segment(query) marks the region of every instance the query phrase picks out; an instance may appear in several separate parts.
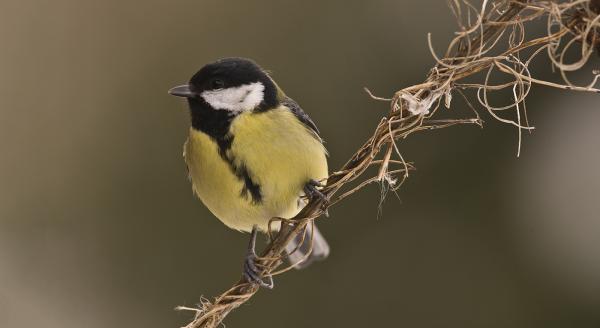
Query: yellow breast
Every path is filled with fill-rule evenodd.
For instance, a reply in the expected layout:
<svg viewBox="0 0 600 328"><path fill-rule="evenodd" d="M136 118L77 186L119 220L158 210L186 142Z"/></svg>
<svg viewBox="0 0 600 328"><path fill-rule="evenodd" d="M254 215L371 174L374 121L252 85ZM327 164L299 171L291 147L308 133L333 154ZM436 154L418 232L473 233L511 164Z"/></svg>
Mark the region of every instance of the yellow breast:
<svg viewBox="0 0 600 328"><path fill-rule="evenodd" d="M227 153L230 163L220 155L217 143L205 133L192 129L184 149L184 155L188 168L194 191L211 212L228 226L237 230L250 231L255 224L265 231L271 217L291 218L299 211L298 202L304 186L311 179L320 180L327 177L326 152L321 142L287 109L283 107L259 113L242 113L233 120L229 130L234 139ZM232 167L245 167L251 180L260 187L261 200L257 202L244 193L244 182L232 171Z"/></svg>

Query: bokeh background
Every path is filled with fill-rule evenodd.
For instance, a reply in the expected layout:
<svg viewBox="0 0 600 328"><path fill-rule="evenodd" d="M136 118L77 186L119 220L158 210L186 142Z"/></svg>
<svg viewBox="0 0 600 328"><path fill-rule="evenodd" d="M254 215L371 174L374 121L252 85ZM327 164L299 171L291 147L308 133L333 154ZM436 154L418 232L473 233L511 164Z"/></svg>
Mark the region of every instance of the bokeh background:
<svg viewBox="0 0 600 328"><path fill-rule="evenodd" d="M186 104L166 93L171 86L184 82L204 64L224 56L249 56L273 72L275 79L318 122L331 154L331 168L339 167L369 135L388 105L371 100L361 88L366 87L385 97L402 87L421 82L433 62L426 46L426 32L431 32L437 48L444 49L456 25L444 1L285 1L277 0L243 1L2 0L0 12L0 327L179 327L188 321L192 314L172 310L177 305L195 306L201 296L214 297L238 279L248 237L225 228L192 196L181 155L189 124ZM330 259L307 270L278 276L275 290L261 292L225 320L228 327L581 327L600 327L600 147L598 96L535 88L529 102L529 119L536 127L534 134L525 136L521 158L516 157L517 131L484 115L486 129L464 126L414 136L400 144L406 158L418 166L397 196L388 197L378 218L379 187L374 185L331 210L331 218L319 222L333 249Z"/></svg>

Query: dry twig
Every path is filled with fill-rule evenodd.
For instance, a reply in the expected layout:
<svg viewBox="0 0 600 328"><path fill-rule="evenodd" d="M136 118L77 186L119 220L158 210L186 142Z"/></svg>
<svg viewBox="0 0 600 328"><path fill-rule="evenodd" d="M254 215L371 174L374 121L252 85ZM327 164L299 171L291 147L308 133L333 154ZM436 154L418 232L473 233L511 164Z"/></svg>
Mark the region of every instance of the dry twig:
<svg viewBox="0 0 600 328"><path fill-rule="evenodd" d="M437 63L431 70L425 82L399 90L389 99L375 97L367 90L373 99L390 102L390 111L380 122L373 134L342 168L330 175L322 191L331 201L312 201L293 219L272 219L281 222L281 230L275 234L270 233L271 241L262 254L261 261L264 275L284 273L288 268L275 272L282 262L285 245L298 234L304 233L307 225L324 213L326 209L372 182L383 183L396 190L408 176L412 166L403 159L396 142L415 132L466 124L483 125L476 110L463 91L474 90L478 104L494 118L517 128L519 135L519 153L522 130L534 129L527 123L525 101L533 84L568 90L600 93L596 86L600 74L595 70L590 84L579 86L574 84L567 78L567 73L581 69L588 61L595 50L600 52L600 0L501 0L495 1L483 0L479 9L466 0L449 0L450 7L458 22L460 29L449 45L442 59L436 53L428 36L430 50ZM183 307L179 309L196 311L196 317L185 328L217 327L228 313L244 303L258 291L258 287L241 279L213 301L203 299L198 309ZM459 93L474 112L474 118L443 120L436 118L441 104L450 109L453 93ZM561 74L563 83L546 81L532 76L529 67L532 60L543 53L547 54L551 63ZM490 105L490 94L507 89L512 95L512 102L503 106ZM532 39L525 27L533 22L546 20L546 34ZM580 58L571 63L566 63L567 52L576 47ZM511 81L492 85L492 75L500 73ZM371 167L378 168L376 176L364 179L363 174ZM480 82L462 82L467 76ZM383 149L383 156L378 158Z"/></svg>

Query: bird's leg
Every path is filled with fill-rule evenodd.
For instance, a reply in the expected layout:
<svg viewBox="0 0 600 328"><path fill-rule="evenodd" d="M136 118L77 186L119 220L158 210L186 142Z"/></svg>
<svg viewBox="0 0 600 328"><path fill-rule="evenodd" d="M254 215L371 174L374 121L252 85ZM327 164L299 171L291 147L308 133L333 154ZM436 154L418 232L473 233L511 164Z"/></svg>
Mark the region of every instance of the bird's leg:
<svg viewBox="0 0 600 328"><path fill-rule="evenodd" d="M313 179L310 179L306 184L304 187L304 191L306 196L310 199L314 199L315 198L323 200L323 201L325 205L328 201L327 197L316 187L320 187L320 188L324 187L324 185L317 181ZM325 209L325 214L328 218L329 216L327 209L326 211Z"/></svg>
<svg viewBox="0 0 600 328"><path fill-rule="evenodd" d="M243 271L243 275L246 281L271 289L273 288L274 284L271 274L266 277L268 282L265 282L261 276L262 270L258 267L257 263L258 257L255 250L257 233L257 227L258 226L254 225L252 230L249 244L247 254L244 261Z"/></svg>

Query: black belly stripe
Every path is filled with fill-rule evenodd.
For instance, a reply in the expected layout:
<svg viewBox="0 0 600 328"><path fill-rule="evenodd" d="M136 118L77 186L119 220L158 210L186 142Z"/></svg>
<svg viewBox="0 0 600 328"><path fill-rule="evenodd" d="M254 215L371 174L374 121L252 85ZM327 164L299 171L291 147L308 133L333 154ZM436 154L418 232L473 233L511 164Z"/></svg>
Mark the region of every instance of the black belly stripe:
<svg viewBox="0 0 600 328"><path fill-rule="evenodd" d="M262 203L262 195L260 185L259 185L253 181L245 164L243 162L236 166L236 160L230 151L234 138L230 133L216 139L219 149L219 154L223 160L227 163L233 173L244 185L240 192L240 196L250 200L252 204L258 204Z"/></svg>
<svg viewBox="0 0 600 328"><path fill-rule="evenodd" d="M246 199L251 200L252 204L258 204L262 203L262 194L260 185L254 182L251 177L248 169L244 163L239 163L232 154L230 150L234 137L230 133L221 138L217 139L217 143L219 147L219 153L223 160L227 162L232 172L238 179L244 183L240 195Z"/></svg>
<svg viewBox="0 0 600 328"><path fill-rule="evenodd" d="M251 177L248 169L244 163L239 163L231 153L230 149L233 142L234 138L231 134L227 134L219 138L215 138L219 149L219 154L223 160L227 163L233 173L244 185L239 194L246 199L251 200L252 204L258 204L262 203L262 194L260 185L253 181Z"/></svg>
<svg viewBox="0 0 600 328"><path fill-rule="evenodd" d="M234 139L232 135L228 134L224 135L225 136L215 138L219 149L219 155L225 160L231 164L232 164L228 157L227 153L228 151L231 147L233 140Z"/></svg>
<svg viewBox="0 0 600 328"><path fill-rule="evenodd" d="M258 204L262 202L262 197L261 190L260 186L253 181L250 176L246 168L243 165L237 170L236 175L243 180L244 186L241 191L240 195L247 199L251 198L251 202L254 204Z"/></svg>

